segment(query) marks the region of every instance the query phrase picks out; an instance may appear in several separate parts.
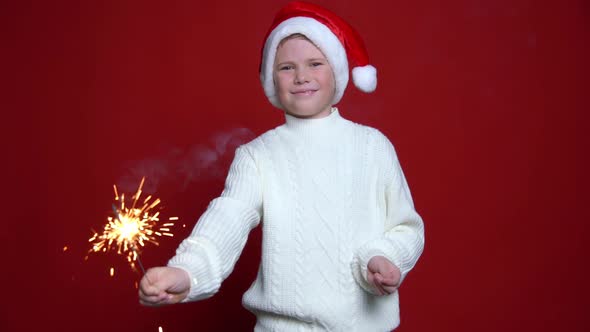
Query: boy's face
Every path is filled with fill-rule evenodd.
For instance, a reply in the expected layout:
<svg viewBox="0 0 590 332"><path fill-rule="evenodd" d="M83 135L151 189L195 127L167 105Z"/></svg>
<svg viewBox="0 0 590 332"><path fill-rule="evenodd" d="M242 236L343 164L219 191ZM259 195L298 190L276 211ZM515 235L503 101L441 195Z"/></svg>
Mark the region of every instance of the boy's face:
<svg viewBox="0 0 590 332"><path fill-rule="evenodd" d="M278 98L284 109L289 114L301 118L311 119L324 117L330 114L335 91L335 81L332 69L326 58L320 50L308 40L301 38L294 38L285 41L277 49L273 73Z"/></svg>

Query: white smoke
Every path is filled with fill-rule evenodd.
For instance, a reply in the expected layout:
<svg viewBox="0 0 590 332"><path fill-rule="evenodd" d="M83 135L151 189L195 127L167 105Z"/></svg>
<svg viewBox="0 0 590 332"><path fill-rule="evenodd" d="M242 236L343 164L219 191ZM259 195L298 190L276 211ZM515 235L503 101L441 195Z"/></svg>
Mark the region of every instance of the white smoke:
<svg viewBox="0 0 590 332"><path fill-rule="evenodd" d="M145 193L152 194L163 184L175 186L181 191L186 190L190 185L203 180L218 180L223 178L227 172L229 164L233 158L234 152L238 146L247 142L254 138L254 134L246 128L236 128L225 132L217 133L209 140L185 149L167 146L161 146L154 156L140 160L129 162L126 166L125 174L117 182L117 186L124 192L133 192L137 189L142 177L146 178L143 189Z"/></svg>

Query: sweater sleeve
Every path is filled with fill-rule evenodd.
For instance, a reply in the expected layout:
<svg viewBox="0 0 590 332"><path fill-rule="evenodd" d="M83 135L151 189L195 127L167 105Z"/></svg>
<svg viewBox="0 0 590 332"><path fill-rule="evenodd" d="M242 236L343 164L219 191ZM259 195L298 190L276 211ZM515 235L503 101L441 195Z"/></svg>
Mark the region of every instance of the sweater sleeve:
<svg viewBox="0 0 590 332"><path fill-rule="evenodd" d="M168 262L168 266L180 268L188 272L191 279L191 287L188 295L184 302L200 300L213 296L219 289L222 283L232 271L245 245L249 232L260 223L262 211L262 198L260 184L260 178L254 160L246 148L242 146L238 148L228 174L223 192L221 196L211 201L207 209L198 221L191 234L179 246L174 257Z"/></svg>
<svg viewBox="0 0 590 332"><path fill-rule="evenodd" d="M410 191L394 148L390 141L383 135L379 133L376 144L376 155L378 163L382 165L381 170L384 181L384 191L383 195L384 199L385 219L383 234L359 248L356 252L352 264L353 274L356 280L362 288L369 292L376 294L376 290L367 282L367 266L370 259L375 256L384 256L400 269L401 273L400 284L404 280L408 273L415 265L423 250L424 244L424 227L422 219L415 210Z"/></svg>

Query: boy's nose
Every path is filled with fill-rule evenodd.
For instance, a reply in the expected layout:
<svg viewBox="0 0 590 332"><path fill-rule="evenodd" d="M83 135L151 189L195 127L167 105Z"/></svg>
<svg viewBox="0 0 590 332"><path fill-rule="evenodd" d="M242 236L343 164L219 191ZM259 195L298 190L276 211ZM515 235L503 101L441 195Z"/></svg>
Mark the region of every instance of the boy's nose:
<svg viewBox="0 0 590 332"><path fill-rule="evenodd" d="M302 84L307 82L307 76L304 70L297 70L296 72L295 79L295 83L298 84Z"/></svg>

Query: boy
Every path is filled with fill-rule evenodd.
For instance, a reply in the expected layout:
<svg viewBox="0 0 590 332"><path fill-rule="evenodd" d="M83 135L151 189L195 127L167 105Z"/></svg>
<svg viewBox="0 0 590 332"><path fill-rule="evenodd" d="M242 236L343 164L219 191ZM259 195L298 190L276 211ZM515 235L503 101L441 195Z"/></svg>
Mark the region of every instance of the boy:
<svg viewBox="0 0 590 332"><path fill-rule="evenodd" d="M251 142L237 148L222 195L212 201L189 237L182 242L168 266L149 269L140 283L140 302L145 305L159 305L204 299L216 293L222 282L231 272L245 244L249 231L258 225L263 216L262 258L257 279L243 296L243 305L257 316L256 331L390 331L399 325L398 287L422 252L424 240L422 220L414 209L409 190L393 147L386 137L376 130L344 119L333 105L340 101L348 80L348 60L356 65L352 72L355 86L368 93L376 88L376 70L370 65L362 42L354 30L338 16L318 6L294 1L279 11L267 36L262 56L260 74L265 93L273 105L285 111L285 124L267 132Z"/></svg>

